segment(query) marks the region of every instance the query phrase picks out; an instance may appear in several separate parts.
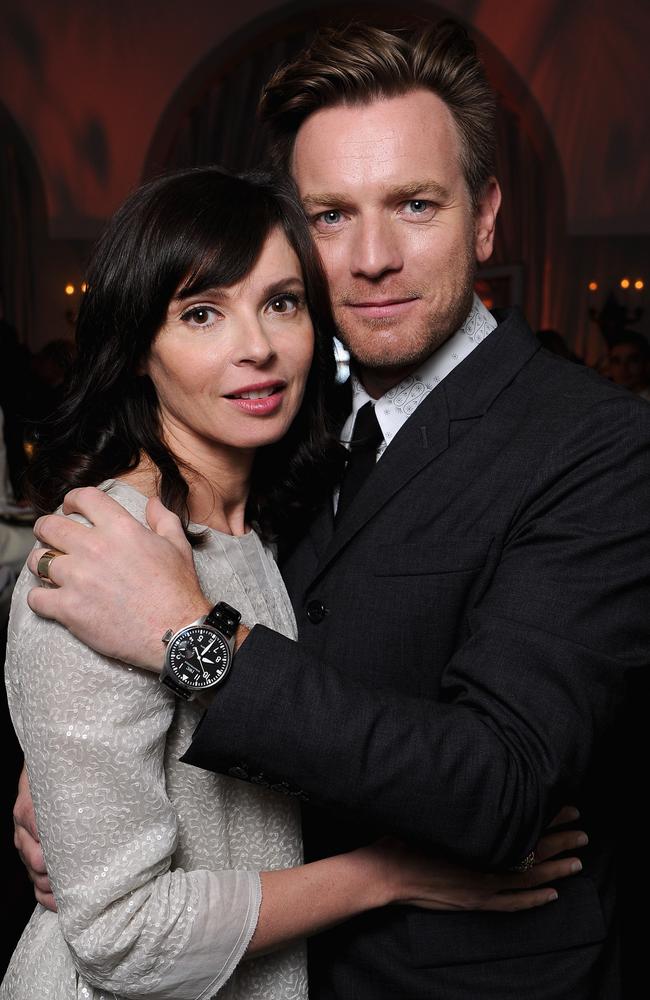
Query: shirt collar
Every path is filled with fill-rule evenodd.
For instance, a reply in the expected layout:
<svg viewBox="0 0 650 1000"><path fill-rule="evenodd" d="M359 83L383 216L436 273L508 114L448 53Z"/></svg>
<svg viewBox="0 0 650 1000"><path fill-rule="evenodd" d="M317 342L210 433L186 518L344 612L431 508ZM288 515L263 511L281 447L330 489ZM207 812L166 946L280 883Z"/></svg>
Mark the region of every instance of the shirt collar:
<svg viewBox="0 0 650 1000"><path fill-rule="evenodd" d="M446 341L413 373L375 402L375 411L384 439L378 450L379 457L409 417L432 390L497 326L497 322L475 293L472 306L468 315L461 327ZM342 443L349 441L358 409L371 399L356 375L351 374L352 397L352 410L341 431Z"/></svg>

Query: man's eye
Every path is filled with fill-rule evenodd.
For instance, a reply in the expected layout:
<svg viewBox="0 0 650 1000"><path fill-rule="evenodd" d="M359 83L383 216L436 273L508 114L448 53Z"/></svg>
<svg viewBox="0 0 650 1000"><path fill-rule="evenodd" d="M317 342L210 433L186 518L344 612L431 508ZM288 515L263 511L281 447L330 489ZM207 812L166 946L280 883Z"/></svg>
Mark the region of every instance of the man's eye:
<svg viewBox="0 0 650 1000"><path fill-rule="evenodd" d="M326 226L332 226L338 224L342 218L341 212L337 210L328 210L321 213L316 217L316 221L322 223Z"/></svg>
<svg viewBox="0 0 650 1000"><path fill-rule="evenodd" d="M204 326L209 325L215 320L216 312L213 308L204 306L196 306L187 310L182 314L181 319L185 322L198 326Z"/></svg>
<svg viewBox="0 0 650 1000"><path fill-rule="evenodd" d="M430 201L422 199L411 199L406 204L406 208L409 214L420 215L426 214L432 210L433 206Z"/></svg>

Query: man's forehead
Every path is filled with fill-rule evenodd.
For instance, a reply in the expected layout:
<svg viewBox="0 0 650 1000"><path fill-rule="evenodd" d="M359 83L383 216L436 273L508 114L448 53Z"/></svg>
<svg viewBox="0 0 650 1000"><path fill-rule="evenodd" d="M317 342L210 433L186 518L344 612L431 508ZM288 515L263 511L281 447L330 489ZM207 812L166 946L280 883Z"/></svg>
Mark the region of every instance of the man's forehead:
<svg viewBox="0 0 650 1000"><path fill-rule="evenodd" d="M448 179L440 174L452 175L458 171L460 162L460 145L454 121L447 106L432 92L420 89L395 97L378 99L362 104L344 104L318 110L305 120L298 131L292 157L292 172L303 194L314 184L336 188L336 179L355 181L377 182L390 178L392 173L435 178L444 186Z"/></svg>

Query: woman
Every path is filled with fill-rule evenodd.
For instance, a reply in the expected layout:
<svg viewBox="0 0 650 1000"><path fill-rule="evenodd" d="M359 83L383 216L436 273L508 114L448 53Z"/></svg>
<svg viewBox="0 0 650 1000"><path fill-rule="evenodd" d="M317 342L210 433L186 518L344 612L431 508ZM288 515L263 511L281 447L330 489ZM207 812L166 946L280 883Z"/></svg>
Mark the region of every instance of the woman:
<svg viewBox="0 0 650 1000"><path fill-rule="evenodd" d="M24 754L59 915L37 907L12 960L1 993L12 1000L103 996L164 997L295 998L307 996L302 937L362 911L396 901L443 908L485 904L486 891L520 885L512 876L493 883L383 843L302 867L297 801L251 785L179 764L200 714L194 703L178 702L150 674L110 664L53 623L32 616L24 599L30 584L25 574L16 588L7 668L10 705ZM299 208L288 193L262 177L233 178L212 167L172 175L142 187L119 211L97 248L77 326L78 355L65 403L32 471L33 498L40 510L53 509L71 486L99 483L143 522L147 497L158 496L183 518L203 588L241 610L245 623L260 622L295 636L294 617L268 542L303 519L339 474L340 448L327 431L327 395L333 382L332 323L324 282ZM569 871L567 861L538 866L532 885ZM525 895L528 905L554 898L551 889ZM488 905L513 909L521 901L496 897Z"/></svg>

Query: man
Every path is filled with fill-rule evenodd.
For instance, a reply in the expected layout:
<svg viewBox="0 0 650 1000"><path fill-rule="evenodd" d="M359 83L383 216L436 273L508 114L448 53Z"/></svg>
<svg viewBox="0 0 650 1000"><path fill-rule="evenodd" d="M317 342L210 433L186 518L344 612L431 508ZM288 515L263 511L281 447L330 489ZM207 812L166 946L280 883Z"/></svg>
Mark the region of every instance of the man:
<svg viewBox="0 0 650 1000"><path fill-rule="evenodd" d="M616 384L621 385L650 402L650 347L647 340L642 334L632 330L624 330L610 338L608 345L608 354L606 364L606 373Z"/></svg>
<svg viewBox="0 0 650 1000"><path fill-rule="evenodd" d="M297 644L261 627L238 631L238 651L226 682L217 686L185 760L305 798L304 837L309 859L349 848L386 831L484 867L511 867L529 853L546 821L566 797L582 806L592 836L586 876L567 883L555 906L511 918L388 909L322 935L310 948L311 993L316 998L581 998L618 995L613 963L611 844L593 787L606 794L606 737L620 701L625 669L647 659L648 488L644 465L650 439L650 420L643 404L586 371L546 354L516 312L495 321L473 296L474 263L489 258L501 193L492 173L494 136L493 99L464 30L449 24L402 35L361 27L318 39L309 51L271 80L261 107L275 137L274 155L293 173L325 265L342 339L352 353L355 375L342 437L353 445L340 495L324 505L305 537L293 543L282 564L301 633ZM161 670L161 634L190 624L209 608L196 583L189 553L174 518L151 501L149 534L93 490L73 493L66 506L90 517L93 529L50 516L36 527L41 542L70 554L51 560L48 573L59 589L40 588L29 597L35 611L61 620L85 641L110 655ZM361 485L357 471L365 439L373 460ZM34 572L43 549L29 561Z"/></svg>

